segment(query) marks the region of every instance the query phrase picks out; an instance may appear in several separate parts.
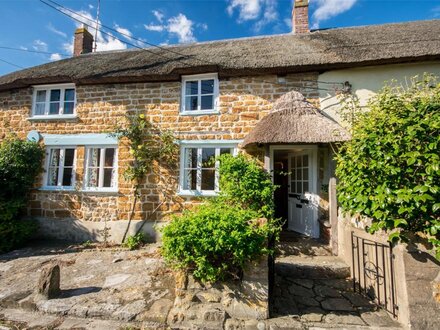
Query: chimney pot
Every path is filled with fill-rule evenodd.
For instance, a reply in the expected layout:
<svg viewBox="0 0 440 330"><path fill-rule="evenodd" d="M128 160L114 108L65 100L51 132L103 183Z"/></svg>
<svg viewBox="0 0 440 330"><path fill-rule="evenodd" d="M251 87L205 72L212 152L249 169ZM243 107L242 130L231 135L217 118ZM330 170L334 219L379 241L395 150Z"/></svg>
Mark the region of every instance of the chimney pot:
<svg viewBox="0 0 440 330"><path fill-rule="evenodd" d="M308 33L309 31L309 18L308 11L309 1L307 0L294 0L294 3L292 13L292 32L295 34L301 34Z"/></svg>
<svg viewBox="0 0 440 330"><path fill-rule="evenodd" d="M80 56L78 55L89 53L93 51L93 45L94 39L92 35L87 29L86 27L83 27L76 29L74 37L74 45L73 56Z"/></svg>

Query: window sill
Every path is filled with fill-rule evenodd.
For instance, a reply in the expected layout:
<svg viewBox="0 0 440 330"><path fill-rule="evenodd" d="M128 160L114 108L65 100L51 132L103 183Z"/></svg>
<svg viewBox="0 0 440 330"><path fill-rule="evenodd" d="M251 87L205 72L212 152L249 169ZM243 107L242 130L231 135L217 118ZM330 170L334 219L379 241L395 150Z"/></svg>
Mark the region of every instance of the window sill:
<svg viewBox="0 0 440 330"><path fill-rule="evenodd" d="M185 116L194 116L211 115L219 115L221 111L217 110L194 110L192 111L182 111L181 110L180 115Z"/></svg>
<svg viewBox="0 0 440 330"><path fill-rule="evenodd" d="M79 191L83 193L98 194L116 194L119 192L117 188L113 188L111 189L83 189Z"/></svg>
<svg viewBox="0 0 440 330"><path fill-rule="evenodd" d="M213 197L218 196L218 192L216 191L197 191L185 190L181 190L178 192L178 196L187 197Z"/></svg>
<svg viewBox="0 0 440 330"><path fill-rule="evenodd" d="M43 116L33 116L28 118L28 120L33 121L48 121L52 120L56 121L65 120L74 120L78 119L78 116L76 115L45 115Z"/></svg>
<svg viewBox="0 0 440 330"><path fill-rule="evenodd" d="M75 191L75 188L73 187L67 187L49 186L44 186L42 187L41 187L37 190L44 191L56 191L71 192Z"/></svg>

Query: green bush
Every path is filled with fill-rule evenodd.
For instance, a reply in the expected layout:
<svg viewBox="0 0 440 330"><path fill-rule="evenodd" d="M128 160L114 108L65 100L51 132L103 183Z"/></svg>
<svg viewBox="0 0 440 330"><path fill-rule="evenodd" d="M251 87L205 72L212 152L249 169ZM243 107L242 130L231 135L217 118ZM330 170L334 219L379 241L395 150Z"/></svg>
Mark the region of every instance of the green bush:
<svg viewBox="0 0 440 330"><path fill-rule="evenodd" d="M20 212L26 204L28 193L34 182L41 170L41 165L44 154L44 150L37 143L21 140L15 137L9 137L0 143L0 185L3 189L0 189L0 251L6 251L18 246L24 242L35 230L36 226L34 222L19 220Z"/></svg>
<svg viewBox="0 0 440 330"><path fill-rule="evenodd" d="M370 111L361 115L353 127L352 140L343 146L337 158L338 163L337 168L339 200L344 210L363 215L372 219L373 225L368 229L372 232L382 229L390 231L390 240L408 239L410 233L421 233L433 243L438 258L440 259L440 92L440 84L430 76L426 76L424 80L415 82L411 88L405 89L387 86L369 104Z"/></svg>
<svg viewBox="0 0 440 330"><path fill-rule="evenodd" d="M138 233L138 234L130 236L128 236L122 245L124 247L129 249L130 250L134 250L139 248L145 241L145 235L142 233Z"/></svg>
<svg viewBox="0 0 440 330"><path fill-rule="evenodd" d="M261 256L273 252L268 246L268 241L277 236L280 229L272 218L273 212L273 202L271 194L275 189L269 177L255 161L243 156L234 157L230 156L221 156L220 161L220 185L221 193L219 197L206 200L203 204L193 210L187 210L180 216L174 218L170 224L161 229L163 234L162 241L162 253L166 261L175 268L192 272L194 277L204 282L214 282L228 278L239 278L245 265ZM267 221L259 221L262 217L266 217Z"/></svg>
<svg viewBox="0 0 440 330"><path fill-rule="evenodd" d="M220 184L221 191L218 198L229 204L238 205L255 211L261 213L261 216L271 219L273 218L275 209L273 195L276 188L273 184L270 174L263 170L256 160L241 154L235 157L229 154L225 154L219 157L220 165L219 171L220 175Z"/></svg>

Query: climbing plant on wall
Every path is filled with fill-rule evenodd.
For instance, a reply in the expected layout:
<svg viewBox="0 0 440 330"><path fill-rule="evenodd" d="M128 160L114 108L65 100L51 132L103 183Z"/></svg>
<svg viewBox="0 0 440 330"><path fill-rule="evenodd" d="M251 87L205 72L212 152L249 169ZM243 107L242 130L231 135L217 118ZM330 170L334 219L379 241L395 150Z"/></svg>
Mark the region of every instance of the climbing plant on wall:
<svg viewBox="0 0 440 330"><path fill-rule="evenodd" d="M431 244L437 256L440 260L440 84L436 78L426 74L422 79L415 78L409 87L403 87L394 82L388 85L368 103L369 112L359 111L358 116L352 127L352 140L344 144L337 156L337 168L336 173L339 178L338 197L343 209L372 219L372 224L369 228L370 233L382 229L388 231L390 241L409 240L413 234L425 237Z"/></svg>
<svg viewBox="0 0 440 330"><path fill-rule="evenodd" d="M176 160L178 152L178 146L172 132L161 130L150 122L143 113L138 115L126 115L126 125L117 126L115 134L123 143L127 144L131 158L130 165L126 168L123 174L125 179L133 184L133 201L128 226L123 238L122 242L124 242L129 228L130 222L133 217L135 208L140 196L140 190L146 179L149 174L155 174L160 176L160 166L172 168Z"/></svg>

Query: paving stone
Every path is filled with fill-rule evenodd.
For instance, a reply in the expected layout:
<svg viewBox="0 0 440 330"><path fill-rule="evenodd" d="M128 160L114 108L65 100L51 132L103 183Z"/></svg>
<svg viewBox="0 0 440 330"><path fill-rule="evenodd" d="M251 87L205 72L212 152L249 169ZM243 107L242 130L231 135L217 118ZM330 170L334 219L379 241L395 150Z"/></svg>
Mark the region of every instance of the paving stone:
<svg viewBox="0 0 440 330"><path fill-rule="evenodd" d="M35 327L41 327L45 329L51 328L53 324L57 321L58 317L50 315L45 315L24 311L16 309L4 309L0 311L0 315L3 314L8 321L17 322L26 324L28 329Z"/></svg>
<svg viewBox="0 0 440 330"><path fill-rule="evenodd" d="M338 327L342 328L344 324L359 325L365 325L364 321L358 316L357 315L349 314L339 314L329 313L331 314L327 314L324 318L324 322L327 323L334 324L338 325Z"/></svg>
<svg viewBox="0 0 440 330"><path fill-rule="evenodd" d="M321 309L316 307L312 307L303 311L301 317L301 321L310 322L321 322L325 314L325 312Z"/></svg>
<svg viewBox="0 0 440 330"><path fill-rule="evenodd" d="M132 320L145 309L145 301L143 300L138 300L133 302L132 302L116 310L112 315L115 319L123 321L130 321Z"/></svg>
<svg viewBox="0 0 440 330"><path fill-rule="evenodd" d="M310 307L310 306L315 307L321 306L320 305L320 303L312 297L308 297L299 296L295 297L296 302L299 304Z"/></svg>
<svg viewBox="0 0 440 330"><path fill-rule="evenodd" d="M315 294L312 289L308 289L302 286L294 284L293 284L288 287L288 290L292 295L306 297L314 297L315 295Z"/></svg>
<svg viewBox="0 0 440 330"><path fill-rule="evenodd" d="M281 317L279 318L274 318L267 321L268 327L269 330L289 330L300 329L304 329L303 324L299 321L289 317Z"/></svg>
<svg viewBox="0 0 440 330"><path fill-rule="evenodd" d="M343 291L352 291L353 289L353 283L351 279L326 279L324 280L319 280L318 282L323 285L335 288L336 289Z"/></svg>
<svg viewBox="0 0 440 330"><path fill-rule="evenodd" d="M373 312L369 312L361 313L361 317L365 323L371 326L380 327L394 327L399 326L399 324L393 320L391 318L384 310L378 310L380 311Z"/></svg>
<svg viewBox="0 0 440 330"><path fill-rule="evenodd" d="M336 298L341 297L341 296L340 292L336 289L328 286L322 285L318 285L313 288L313 289L317 296L326 297Z"/></svg>
<svg viewBox="0 0 440 330"><path fill-rule="evenodd" d="M315 286L315 281L307 279L294 279L293 282L298 285L302 286L309 289L313 288L314 284Z"/></svg>
<svg viewBox="0 0 440 330"><path fill-rule="evenodd" d="M349 311L354 311L354 309L350 302L348 300L341 298L330 298L321 302L321 305L323 309L330 311L346 311L351 312Z"/></svg>
<svg viewBox="0 0 440 330"><path fill-rule="evenodd" d="M356 307L370 307L372 306L372 302L371 302L366 298L360 294L359 293L349 292L344 292L343 295L346 298Z"/></svg>
<svg viewBox="0 0 440 330"><path fill-rule="evenodd" d="M116 275L112 275L105 278L105 281L103 287L104 288L115 286L121 284L127 280L131 276L128 274L114 274Z"/></svg>

